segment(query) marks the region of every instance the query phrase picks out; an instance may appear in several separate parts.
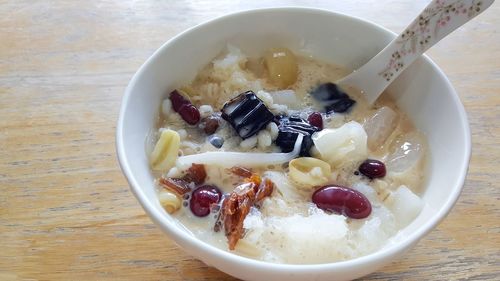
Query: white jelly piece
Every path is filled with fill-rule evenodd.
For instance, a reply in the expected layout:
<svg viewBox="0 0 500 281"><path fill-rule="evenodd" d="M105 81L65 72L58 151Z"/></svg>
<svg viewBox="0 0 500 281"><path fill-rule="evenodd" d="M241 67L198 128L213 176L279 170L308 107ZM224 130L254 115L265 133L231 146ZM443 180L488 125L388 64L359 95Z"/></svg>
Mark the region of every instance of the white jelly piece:
<svg viewBox="0 0 500 281"><path fill-rule="evenodd" d="M392 211L400 227L406 226L414 220L418 215L422 209L423 205L422 199L416 195L409 189L406 186L402 185L394 192L390 196L386 202L388 206Z"/></svg>
<svg viewBox="0 0 500 281"><path fill-rule="evenodd" d="M423 152L422 147L422 140L421 136L417 133L411 133L402 138L397 138L391 143L390 148L392 152L388 157L386 162L387 170L391 172L401 173L406 171L413 167L418 161L421 157Z"/></svg>
<svg viewBox="0 0 500 281"><path fill-rule="evenodd" d="M350 163L366 159L367 155L367 136L362 126L358 123L354 121L351 121L336 129L325 129L312 135L312 139L318 152L320 155L321 159L335 166L339 166L343 163Z"/></svg>
<svg viewBox="0 0 500 281"><path fill-rule="evenodd" d="M363 125L367 135L368 139L368 146L370 150L375 151L383 145L398 125L399 117L395 111L388 107L384 106L376 111Z"/></svg>

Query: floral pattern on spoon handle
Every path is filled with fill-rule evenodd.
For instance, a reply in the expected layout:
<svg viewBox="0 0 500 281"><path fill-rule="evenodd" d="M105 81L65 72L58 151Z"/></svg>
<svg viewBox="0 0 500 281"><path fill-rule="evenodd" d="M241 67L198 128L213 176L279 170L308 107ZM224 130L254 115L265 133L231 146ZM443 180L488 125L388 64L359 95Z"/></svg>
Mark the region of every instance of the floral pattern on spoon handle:
<svg viewBox="0 0 500 281"><path fill-rule="evenodd" d="M354 88L363 92L369 104L373 104L380 95L404 69L417 59L428 49L447 35L489 7L495 0L433 0L400 35L393 40L381 51L361 67L336 82L341 87L345 89Z"/></svg>
<svg viewBox="0 0 500 281"><path fill-rule="evenodd" d="M408 56L419 55L424 52L431 46L464 23L464 17L468 21L490 5L494 1L476 0L455 0L451 1L441 0L433 0L409 27L402 33L398 37L396 42L397 48L392 54L385 68L378 73L381 76L387 81L391 81L395 74L404 69L407 64L405 60ZM413 61L412 59L408 64Z"/></svg>

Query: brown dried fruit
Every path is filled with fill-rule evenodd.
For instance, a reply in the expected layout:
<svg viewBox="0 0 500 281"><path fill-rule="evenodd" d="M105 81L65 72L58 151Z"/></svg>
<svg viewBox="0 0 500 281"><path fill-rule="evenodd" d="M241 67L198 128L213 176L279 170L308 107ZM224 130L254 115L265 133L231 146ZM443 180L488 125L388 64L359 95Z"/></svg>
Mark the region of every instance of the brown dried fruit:
<svg viewBox="0 0 500 281"><path fill-rule="evenodd" d="M166 189L174 193L180 197L186 193L190 192L192 190L189 186L189 182L182 179L170 178L163 178L163 177L159 179L159 184Z"/></svg>
<svg viewBox="0 0 500 281"><path fill-rule="evenodd" d="M204 128L203 128L205 133L208 135L214 134L217 129L218 129L219 125L219 117L215 116L210 116L206 118L205 117L203 124Z"/></svg>
<svg viewBox="0 0 500 281"><path fill-rule="evenodd" d="M235 166L231 168L230 171L231 172L236 175L247 178L252 176L252 171L246 168L237 166Z"/></svg>
<svg viewBox="0 0 500 281"><path fill-rule="evenodd" d="M193 163L189 169L188 169L186 174L182 179L189 182L193 182L197 185L203 184L207 176L205 169L203 164L197 164Z"/></svg>
<svg viewBox="0 0 500 281"><path fill-rule="evenodd" d="M260 185L256 195L256 202L258 202L265 198L266 197L271 195L273 191L274 187L274 183L270 180L269 179L265 179L263 183L263 184Z"/></svg>
<svg viewBox="0 0 500 281"><path fill-rule="evenodd" d="M235 188L235 189L224 201L222 205L221 218L225 232L225 236L228 238L229 248L230 250L234 250L236 243L242 236L244 232L243 225L244 220L253 205L255 198L254 183L245 183Z"/></svg>
<svg viewBox="0 0 500 281"><path fill-rule="evenodd" d="M255 190L257 193L258 188L260 185L262 181L261 177L260 176L256 174L252 174L250 177L245 179L245 182L251 182L255 184Z"/></svg>
<svg viewBox="0 0 500 281"><path fill-rule="evenodd" d="M180 197L186 193L191 191L190 183L197 185L203 184L207 176L205 169L203 164L192 164L192 166L187 170L186 175L182 178L160 178L159 184L168 190L172 191Z"/></svg>
<svg viewBox="0 0 500 281"><path fill-rule="evenodd" d="M269 179L265 179L263 183L259 175L253 174L247 180L247 182L237 186L231 194L224 199L219 217L214 227L214 231L219 231L223 227L225 231L225 236L227 237L230 250L234 250L237 243L244 233L243 223L250 210L253 205L260 202L264 198L272 193L274 185Z"/></svg>

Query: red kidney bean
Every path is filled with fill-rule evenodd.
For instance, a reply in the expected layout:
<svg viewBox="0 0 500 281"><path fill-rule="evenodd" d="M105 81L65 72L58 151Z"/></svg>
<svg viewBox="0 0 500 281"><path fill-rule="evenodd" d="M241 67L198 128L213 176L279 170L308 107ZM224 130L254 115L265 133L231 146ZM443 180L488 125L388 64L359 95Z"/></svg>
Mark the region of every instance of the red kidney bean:
<svg viewBox="0 0 500 281"><path fill-rule="evenodd" d="M331 185L324 186L314 192L312 196L312 200L317 206L319 208L326 211L338 213L354 219L360 219L368 217L370 215L372 208L368 199L361 193L353 189L341 186Z"/></svg>
<svg viewBox="0 0 500 281"><path fill-rule="evenodd" d="M170 99L172 103L172 107L174 110L174 111L178 112L181 107L187 104L191 104L192 103L181 94L176 90L175 90L171 92L169 98Z"/></svg>
<svg viewBox="0 0 500 281"><path fill-rule="evenodd" d="M185 122L191 125L193 125L197 124L200 120L200 113L199 111L194 105L190 104L186 104L180 108L178 112L179 114Z"/></svg>
<svg viewBox="0 0 500 281"><path fill-rule="evenodd" d="M386 174L386 168L384 163L378 160L371 159L367 159L358 168L359 172L368 177L372 179L375 178L380 178L385 176Z"/></svg>
<svg viewBox="0 0 500 281"><path fill-rule="evenodd" d="M318 128L321 130L323 129L323 121L321 113L317 112L313 112L308 116L308 120L307 118L309 124Z"/></svg>
<svg viewBox="0 0 500 281"><path fill-rule="evenodd" d="M175 90L170 93L169 99L171 100L173 109L180 115L185 122L191 125L197 124L200 120L200 114L198 109L186 98L182 95L176 90Z"/></svg>
<svg viewBox="0 0 500 281"><path fill-rule="evenodd" d="M221 192L216 186L212 185L202 185L193 191L190 201L190 208L192 212L195 216L202 217L209 215L212 207L217 204L221 200L222 196Z"/></svg>

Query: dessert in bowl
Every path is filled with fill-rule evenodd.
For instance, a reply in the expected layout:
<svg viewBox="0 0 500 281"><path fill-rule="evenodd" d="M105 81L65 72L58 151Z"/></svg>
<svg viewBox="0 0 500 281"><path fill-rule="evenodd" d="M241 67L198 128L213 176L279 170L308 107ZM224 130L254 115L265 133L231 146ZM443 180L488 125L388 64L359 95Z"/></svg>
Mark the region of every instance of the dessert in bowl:
<svg viewBox="0 0 500 281"><path fill-rule="evenodd" d="M373 109L364 104L362 95L350 91L339 106L330 82L360 66L385 46L394 36L391 32L362 20L322 10L299 8L278 8L243 12L223 17L188 30L166 43L144 64L131 81L125 95L117 131L117 149L120 163L134 193L149 215L182 248L203 261L239 278L250 280L283 279L301 280L313 276L319 280L350 279L372 272L408 249L433 228L449 211L459 195L466 172L470 150L469 132L464 110L448 80L428 58L423 57L396 79ZM295 57L297 68L295 80L273 80L273 54ZM362 209L345 208L322 198L341 189L368 202ZM226 202L240 202L239 194L257 193L246 197L249 207L246 211L236 208L238 221ZM403 148L402 156L418 152L414 162L397 163L398 147ZM385 175L370 173L370 168L377 165L379 159L387 170ZM173 153L166 153L159 143L163 137L163 143L178 143ZM202 165L206 176L195 180L193 169ZM214 198L208 205L197 201L200 196ZM185 180L187 188L175 193L180 185L178 180ZM379 119L395 121L384 127L377 123ZM332 99L321 99L325 90ZM290 129L298 126L303 130L298 133ZM233 110L247 107L252 104L251 110ZM251 117L252 110L260 114Z"/></svg>

